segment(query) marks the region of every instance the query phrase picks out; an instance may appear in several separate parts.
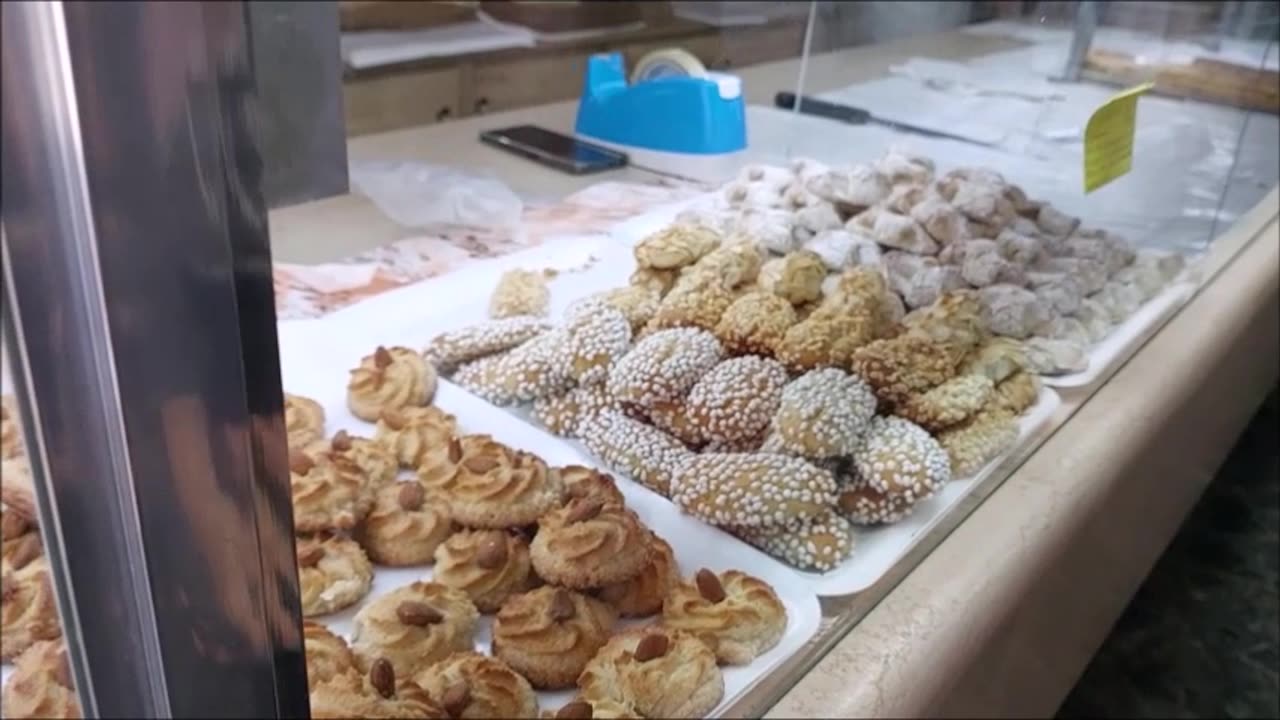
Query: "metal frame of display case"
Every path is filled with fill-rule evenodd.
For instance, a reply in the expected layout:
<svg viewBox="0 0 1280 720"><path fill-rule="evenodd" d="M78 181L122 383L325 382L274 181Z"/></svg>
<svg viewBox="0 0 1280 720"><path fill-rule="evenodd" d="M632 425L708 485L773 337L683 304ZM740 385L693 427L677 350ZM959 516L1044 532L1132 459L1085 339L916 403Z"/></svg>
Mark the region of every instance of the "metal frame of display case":
<svg viewBox="0 0 1280 720"><path fill-rule="evenodd" d="M270 258L246 9L242 2L5 2L3 6L3 187L4 331L69 658L85 716L299 717L309 715Z"/></svg>

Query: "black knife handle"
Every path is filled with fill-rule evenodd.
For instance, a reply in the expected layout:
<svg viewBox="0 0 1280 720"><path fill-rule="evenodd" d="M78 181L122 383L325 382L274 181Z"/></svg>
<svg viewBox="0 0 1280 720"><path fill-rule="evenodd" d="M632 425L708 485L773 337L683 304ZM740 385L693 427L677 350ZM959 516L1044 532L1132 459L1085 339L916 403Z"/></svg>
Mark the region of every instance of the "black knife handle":
<svg viewBox="0 0 1280 720"><path fill-rule="evenodd" d="M865 124L871 120L871 115L868 111L854 107L815 99L808 97L801 97L799 110L803 113L859 125ZM775 94L775 105L780 108L787 109L796 109L796 94L783 91Z"/></svg>

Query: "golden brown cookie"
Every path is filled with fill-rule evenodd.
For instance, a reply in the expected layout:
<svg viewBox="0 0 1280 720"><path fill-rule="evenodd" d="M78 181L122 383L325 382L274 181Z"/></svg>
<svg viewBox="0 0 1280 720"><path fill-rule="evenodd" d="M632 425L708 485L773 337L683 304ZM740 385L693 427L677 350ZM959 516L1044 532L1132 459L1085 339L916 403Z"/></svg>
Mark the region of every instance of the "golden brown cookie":
<svg viewBox="0 0 1280 720"><path fill-rule="evenodd" d="M603 503L613 502L621 505L625 504L625 499L612 477L595 469L578 465L572 465L552 469L553 473L557 474L564 489L566 500L577 498L597 498Z"/></svg>
<svg viewBox="0 0 1280 720"><path fill-rule="evenodd" d="M642 716L634 709L614 700L604 698L593 700L587 700L581 697L576 697L555 711L543 711L542 718L546 720L591 718L596 719L641 720Z"/></svg>
<svg viewBox="0 0 1280 720"><path fill-rule="evenodd" d="M587 665L578 682L582 699L592 702L611 701L633 709L648 718L703 718L720 703L724 693L724 679L713 652L692 634L658 626L647 626L632 629L614 636Z"/></svg>
<svg viewBox="0 0 1280 720"><path fill-rule="evenodd" d="M351 718L449 718L448 714L428 693L412 681L399 679L389 660L379 659L373 663L367 675L363 677L354 671L328 679L310 690L311 718L329 718L347 720Z"/></svg>
<svg viewBox="0 0 1280 720"><path fill-rule="evenodd" d="M1040 383L1037 376L1033 373L1019 370L997 384L995 388L993 402L998 408L1006 410L1015 415L1021 415L1038 401L1040 390Z"/></svg>
<svg viewBox="0 0 1280 720"><path fill-rule="evenodd" d="M379 346L373 354L362 358L360 366L350 372L348 387L348 407L356 417L372 422L377 420L383 411L427 405L435 395L437 381L436 370L418 353L408 348Z"/></svg>
<svg viewBox="0 0 1280 720"><path fill-rule="evenodd" d="M384 658L391 662L398 676L409 677L448 657L452 653L472 649L479 614L475 606L463 592L435 582L415 582L396 589L365 604L355 616L351 645L358 666L366 673L377 659Z"/></svg>
<svg viewBox="0 0 1280 720"><path fill-rule="evenodd" d="M505 353L485 357L461 366L452 377L455 383L493 404L503 406L529 402L563 392L574 384L570 374L569 333L565 328L557 328L540 335Z"/></svg>
<svg viewBox="0 0 1280 720"><path fill-rule="evenodd" d="M81 712L63 640L37 642L17 657L13 674L6 683L0 696L0 716L14 720L32 718L81 718Z"/></svg>
<svg viewBox="0 0 1280 720"><path fill-rule="evenodd" d="M23 456L24 451L15 397L11 395L4 395L0 400L0 457L5 459Z"/></svg>
<svg viewBox="0 0 1280 720"><path fill-rule="evenodd" d="M399 409L393 409L382 412L378 418L375 439L393 452L402 467L416 469L434 452L440 452L457 433L457 422L454 416L433 406Z"/></svg>
<svg viewBox="0 0 1280 720"><path fill-rule="evenodd" d="M423 565L431 562L438 546L446 540L456 529L444 501L437 497L429 497L425 487L417 480L406 482L394 482L384 486L376 492L372 509L359 528L358 538L372 561L380 565L395 566Z"/></svg>
<svg viewBox="0 0 1280 720"><path fill-rule="evenodd" d="M285 392L284 396L285 402L285 414L289 448L303 448L325 437L325 413L323 407L315 400L304 396Z"/></svg>
<svg viewBox="0 0 1280 720"><path fill-rule="evenodd" d="M584 387L576 387L563 393L542 398L534 402L530 412L531 418L554 434L565 437L577 437L582 424L601 412L620 407L605 384L601 383Z"/></svg>
<svg viewBox="0 0 1280 720"><path fill-rule="evenodd" d="M792 305L785 299L765 290L760 290L745 294L734 301L724 312L715 328L715 334L729 353L738 355L753 354L772 356L777 352L789 328L797 323L798 319Z"/></svg>
<svg viewBox="0 0 1280 720"><path fill-rule="evenodd" d="M785 368L775 360L754 356L728 359L715 366L694 385L685 402L686 418L699 430L698 435L711 443L730 445L745 443L764 434L778 409L789 379Z"/></svg>
<svg viewBox="0 0 1280 720"><path fill-rule="evenodd" d="M444 491L451 513L457 522L467 527L502 529L532 525L545 512L560 505L563 500L563 489L558 476L550 472L544 461L530 453L509 448L492 442L486 449L471 452L463 445L464 456L449 487Z"/></svg>
<svg viewBox="0 0 1280 720"><path fill-rule="evenodd" d="M702 375L716 365L723 358L723 349L715 336L704 330L692 328L680 328L656 332L642 339L615 364L609 375L608 386L614 397L619 401L646 407L657 401L677 400L683 397Z"/></svg>
<svg viewBox="0 0 1280 720"><path fill-rule="evenodd" d="M28 461L24 454L0 461L0 499L9 510L33 523L38 524L38 511L35 498L34 481Z"/></svg>
<svg viewBox="0 0 1280 720"><path fill-rule="evenodd" d="M318 463L302 450L290 450L290 478L295 531L302 533L319 532L332 529L351 529L367 515L371 502L365 476L361 468L341 455L330 455L326 462Z"/></svg>
<svg viewBox="0 0 1280 720"><path fill-rule="evenodd" d="M1016 442L1019 433L1016 418L1008 411L1000 408L984 409L965 421L947 428L936 435L936 439L948 455L952 476L957 477L972 477L987 464L1001 455Z"/></svg>
<svg viewBox="0 0 1280 720"><path fill-rule="evenodd" d="M433 338L424 350L424 358L444 373L450 373L459 365L512 349L550 330L550 325L540 318L532 317L513 317L483 323L440 334Z"/></svg>
<svg viewBox="0 0 1280 720"><path fill-rule="evenodd" d="M938 342L911 334L905 334L889 339L876 340L854 351L849 367L873 388L882 404L891 409L896 403L904 401L913 394L924 392L955 376L957 368L968 352L968 348L957 344Z"/></svg>
<svg viewBox="0 0 1280 720"><path fill-rule="evenodd" d="M367 490L371 491L394 481L400 466L394 453L381 443L371 439L350 435L344 430L340 430L329 440L317 440L305 448L305 452L318 464L332 461L334 455L340 456L350 464L356 466L365 475Z"/></svg>
<svg viewBox="0 0 1280 720"><path fill-rule="evenodd" d="M511 597L502 605L493 622L493 654L528 679L533 686L540 689L558 689L571 688L588 662L609 638L616 616L614 609L602 601L566 589L549 586Z"/></svg>
<svg viewBox="0 0 1280 720"><path fill-rule="evenodd" d="M671 546L651 531L648 540L651 550L651 558L648 565L636 576L628 580L601 588L597 593L598 597L613 606L624 617L648 617L661 611L664 600L670 591L680 580L680 571Z"/></svg>
<svg viewBox="0 0 1280 720"><path fill-rule="evenodd" d="M719 246L722 239L719 234L709 228L688 224L676 224L646 236L634 247L634 254L638 267L660 270L673 270L692 265Z"/></svg>
<svg viewBox="0 0 1280 720"><path fill-rule="evenodd" d="M681 328L697 328L708 331L714 330L727 309L732 305L736 296L734 291L714 278L691 279L684 275L660 301L653 315L640 334L646 336L668 329Z"/></svg>
<svg viewBox="0 0 1280 720"><path fill-rule="evenodd" d="M650 560L651 549L647 541L648 531L633 512L616 503L602 503L593 497L573 500L561 508L548 513L539 520L539 527L531 546L531 555L534 567L540 577L549 582L576 589L597 588L625 581L639 574Z"/></svg>
<svg viewBox="0 0 1280 720"><path fill-rule="evenodd" d="M41 551L38 533L27 533L9 554L0 578L0 658L7 661L38 641L58 639L62 634L58 616L48 561Z"/></svg>
<svg viewBox="0 0 1280 720"><path fill-rule="evenodd" d="M518 534L499 530L464 530L454 534L435 551L434 581L464 592L481 612L490 613L496 611L509 596L532 589L538 585L538 579L533 572L528 541Z"/></svg>
<svg viewBox="0 0 1280 720"><path fill-rule="evenodd" d="M776 358L794 372L799 373L822 367L842 367L846 365L855 350L875 337L875 326L872 320L852 316L841 312L818 308L798 323L788 329L775 353Z"/></svg>
<svg viewBox="0 0 1280 720"><path fill-rule="evenodd" d="M725 528L735 535L770 555L799 569L809 571L827 572L838 566L851 555L854 545L855 534L849 520L835 508L815 518L809 518L784 525L754 528ZM845 495L837 495L837 503L844 501Z"/></svg>
<svg viewBox="0 0 1280 720"><path fill-rule="evenodd" d="M660 429L630 417L618 411L606 411L590 419L579 428L583 443L589 451L612 469L664 496L669 496L672 478L677 468L694 454L678 440Z"/></svg>
<svg viewBox="0 0 1280 720"><path fill-rule="evenodd" d="M588 386L603 383L613 365L630 347L632 336L631 324L623 312L602 300L585 302L576 307L573 313L567 314L566 327L568 334L569 374L579 386Z"/></svg>
<svg viewBox="0 0 1280 720"><path fill-rule="evenodd" d="M780 640L787 625L786 609L771 586L764 581L736 570L717 573L703 567L690 580L678 584L667 597L663 605L662 621L665 626L692 633L713 650L719 662L734 665L746 665L775 646Z"/></svg>
<svg viewBox="0 0 1280 720"><path fill-rule="evenodd" d="M687 512L712 524L754 527L777 525L808 517L816 517L834 504L836 484L830 472L803 459L761 452L757 453L705 453L694 456L680 466L672 483L672 501Z"/></svg>
<svg viewBox="0 0 1280 720"><path fill-rule="evenodd" d="M451 718L536 718L538 714L537 696L527 680L500 660L473 652L459 652L417 674L415 678L423 688L439 701Z"/></svg>
<svg viewBox="0 0 1280 720"><path fill-rule="evenodd" d="M787 452L803 457L818 459L848 455L860 446L862 438L876 410L877 400L871 389L859 378L837 368L823 368L811 371L787 384L781 391L777 412L773 419L772 430Z"/></svg>
<svg viewBox="0 0 1280 720"><path fill-rule="evenodd" d="M925 392L908 396L904 401L897 404L895 414L905 418L933 433L961 422L973 416L988 404L994 394L994 385L988 376L981 374L965 374L953 378Z"/></svg>
<svg viewBox="0 0 1280 720"><path fill-rule="evenodd" d="M519 269L511 269L502 274L490 298L489 309L489 317L493 319L534 316L546 316L550 301L550 290L547 284L547 274L542 271Z"/></svg>
<svg viewBox="0 0 1280 720"><path fill-rule="evenodd" d="M948 454L927 431L904 419L896 417L875 417L872 422L861 446L852 456L858 474L872 490L905 502L911 506L931 496L952 477Z"/></svg>
<svg viewBox="0 0 1280 720"><path fill-rule="evenodd" d="M354 656L344 639L334 634L323 625L310 621L303 622L306 663L309 690L314 690L317 685L330 679L342 675L357 673Z"/></svg>
<svg viewBox="0 0 1280 720"><path fill-rule="evenodd" d="M301 600L304 618L335 612L355 604L369 592L373 578L373 569L363 549L354 541L344 537L322 535L309 537L299 537L296 542L296 553L298 565Z"/></svg>
<svg viewBox="0 0 1280 720"><path fill-rule="evenodd" d="M418 480L427 489L429 494L443 496L446 491L453 486L459 464L465 456L461 439L454 437L442 446L434 447L421 456L420 463L417 469Z"/></svg>

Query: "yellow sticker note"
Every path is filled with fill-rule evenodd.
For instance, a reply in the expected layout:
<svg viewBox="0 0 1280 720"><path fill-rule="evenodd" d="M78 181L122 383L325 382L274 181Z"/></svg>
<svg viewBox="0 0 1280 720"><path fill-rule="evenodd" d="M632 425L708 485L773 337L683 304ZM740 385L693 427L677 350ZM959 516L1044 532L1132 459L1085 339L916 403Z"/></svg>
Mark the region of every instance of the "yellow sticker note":
<svg viewBox="0 0 1280 720"><path fill-rule="evenodd" d="M1135 130L1135 122L1138 97L1152 88L1154 83L1145 83L1119 93L1108 100L1093 113L1086 126L1084 136L1084 190L1087 194L1127 173L1131 170Z"/></svg>

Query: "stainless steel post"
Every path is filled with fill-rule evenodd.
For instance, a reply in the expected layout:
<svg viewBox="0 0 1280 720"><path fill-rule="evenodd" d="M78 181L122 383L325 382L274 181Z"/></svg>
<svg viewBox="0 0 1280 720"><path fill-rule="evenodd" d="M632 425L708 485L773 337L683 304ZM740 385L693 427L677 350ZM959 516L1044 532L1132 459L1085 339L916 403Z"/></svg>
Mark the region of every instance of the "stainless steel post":
<svg viewBox="0 0 1280 720"><path fill-rule="evenodd" d="M1072 40L1066 64L1061 75L1057 80L1068 82L1077 82L1080 78L1086 57L1092 44L1093 39L1098 23L1098 10L1097 3L1093 0L1082 0L1078 3L1075 17Z"/></svg>

